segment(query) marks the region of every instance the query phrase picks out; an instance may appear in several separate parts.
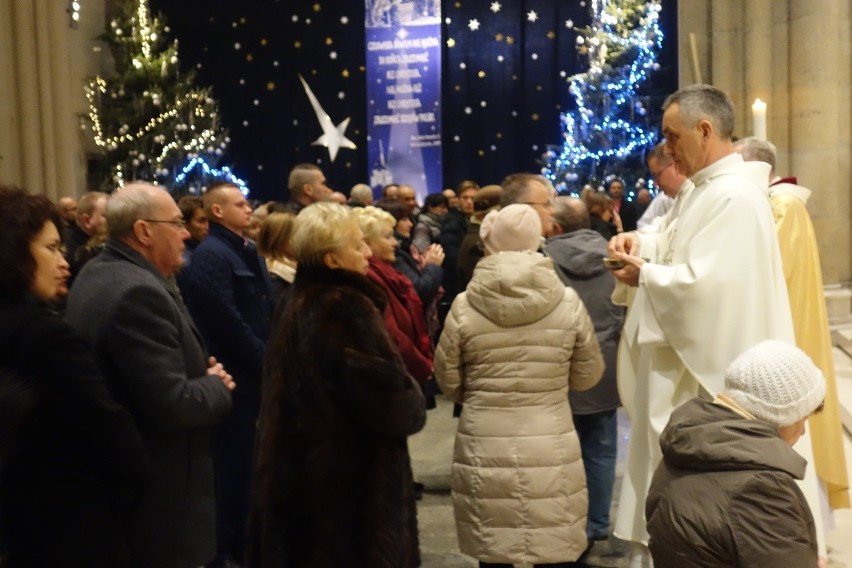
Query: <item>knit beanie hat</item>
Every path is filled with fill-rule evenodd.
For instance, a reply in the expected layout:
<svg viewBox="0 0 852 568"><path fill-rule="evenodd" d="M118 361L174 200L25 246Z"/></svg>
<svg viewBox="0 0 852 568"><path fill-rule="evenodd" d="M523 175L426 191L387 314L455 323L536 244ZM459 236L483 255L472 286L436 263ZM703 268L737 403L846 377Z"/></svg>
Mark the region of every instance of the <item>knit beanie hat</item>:
<svg viewBox="0 0 852 568"><path fill-rule="evenodd" d="M726 370L724 394L757 418L778 426L788 426L808 416L823 403L826 391L826 384L823 375L806 354L794 345L776 340L766 340L752 347L740 355Z"/></svg>
<svg viewBox="0 0 852 568"><path fill-rule="evenodd" d="M523 204L513 204L491 212L483 220L480 229L480 234L487 253L492 254L509 251L536 251L540 245L542 225L539 215L531 206Z"/></svg>

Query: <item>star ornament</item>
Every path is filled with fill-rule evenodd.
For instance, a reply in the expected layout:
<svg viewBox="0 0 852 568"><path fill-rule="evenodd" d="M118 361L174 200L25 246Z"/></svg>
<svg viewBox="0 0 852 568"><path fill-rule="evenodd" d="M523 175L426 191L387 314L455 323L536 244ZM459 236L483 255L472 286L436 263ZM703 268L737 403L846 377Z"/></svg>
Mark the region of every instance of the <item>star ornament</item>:
<svg viewBox="0 0 852 568"><path fill-rule="evenodd" d="M537 21L539 17L537 13L533 10L531 10L531 11L527 13L527 19L529 22L533 22L533 23Z"/></svg>
<svg viewBox="0 0 852 568"><path fill-rule="evenodd" d="M479 29L480 25L480 22L475 18L471 20L470 19L468 26L469 27L471 31L475 31Z"/></svg>
<svg viewBox="0 0 852 568"><path fill-rule="evenodd" d="M336 126L328 114L324 111L319 102L303 77L299 75L300 80L308 97L322 129L324 133L311 144L326 147L329 152L330 161L333 163L340 148L356 149L356 145L352 141L345 137L345 131L350 121L349 117Z"/></svg>
<svg viewBox="0 0 852 568"><path fill-rule="evenodd" d="M501 10L502 6L499 1L495 1L491 3L490 8L491 11L496 14L497 13Z"/></svg>

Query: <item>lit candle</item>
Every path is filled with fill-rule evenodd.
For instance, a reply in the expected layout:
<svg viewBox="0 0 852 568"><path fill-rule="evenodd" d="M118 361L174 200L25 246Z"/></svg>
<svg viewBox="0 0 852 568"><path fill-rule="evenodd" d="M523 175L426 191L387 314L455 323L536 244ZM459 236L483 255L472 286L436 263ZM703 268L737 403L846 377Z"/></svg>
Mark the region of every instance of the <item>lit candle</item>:
<svg viewBox="0 0 852 568"><path fill-rule="evenodd" d="M757 98L752 105L753 121L753 136L759 139L766 140L767 135L766 130L766 113L767 107L766 103Z"/></svg>

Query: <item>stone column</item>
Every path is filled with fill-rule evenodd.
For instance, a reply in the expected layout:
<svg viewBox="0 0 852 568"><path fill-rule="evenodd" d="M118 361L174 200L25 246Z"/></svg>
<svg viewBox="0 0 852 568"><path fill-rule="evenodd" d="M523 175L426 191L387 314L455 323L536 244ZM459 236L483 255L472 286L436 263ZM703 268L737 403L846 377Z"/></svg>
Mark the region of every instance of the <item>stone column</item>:
<svg viewBox="0 0 852 568"><path fill-rule="evenodd" d="M813 190L808 206L816 230L825 284L850 280L850 183L852 179L850 168L850 67L848 55L850 43L849 4L847 0L790 0L790 91L791 105L790 128L791 149L790 156L791 174L796 175L801 184Z"/></svg>
<svg viewBox="0 0 852 568"><path fill-rule="evenodd" d="M772 25L772 8L770 0L749 0L745 5L743 44L744 68L744 98L741 102L742 110L736 114L742 119L740 131L741 136L754 136L751 106L757 97L767 103L769 111L778 114L781 109L776 107L778 103L773 96L775 92L772 81L772 69L777 65L784 66L785 54L780 54L779 61L773 59ZM767 139L772 141L774 133L769 120L767 126Z"/></svg>

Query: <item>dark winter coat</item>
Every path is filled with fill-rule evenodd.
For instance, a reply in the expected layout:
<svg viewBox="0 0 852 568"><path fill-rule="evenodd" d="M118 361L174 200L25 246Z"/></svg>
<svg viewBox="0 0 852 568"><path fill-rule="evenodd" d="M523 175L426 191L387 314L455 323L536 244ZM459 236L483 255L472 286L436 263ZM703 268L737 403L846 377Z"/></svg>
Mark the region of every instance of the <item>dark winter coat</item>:
<svg viewBox="0 0 852 568"><path fill-rule="evenodd" d="M188 290L182 290L186 304L209 352L232 374L241 391L235 391L235 397L259 396L262 363L273 309L268 274L265 263L259 256L254 245L217 223L211 223L208 235L195 250L186 278L189 284Z"/></svg>
<svg viewBox="0 0 852 568"><path fill-rule="evenodd" d="M131 520L131 551L134 567L183 568L201 565L213 558L216 543L211 442L213 427L223 421L231 406L230 393L218 377L207 375L207 354L173 283L166 280L154 265L124 243L110 240L105 250L83 268L68 300L67 321L85 336L94 349L98 365L117 401L130 411L143 438L151 468L151 482Z"/></svg>
<svg viewBox="0 0 852 568"><path fill-rule="evenodd" d="M617 351L624 319L624 308L612 303L611 296L615 286L615 278L602 262L603 257L608 256L608 242L594 230L582 229L549 239L545 247L547 253L568 278L585 306L594 324L596 336L606 365L603 377L595 387L586 391L568 391L573 414L584 415L613 410L621 405L616 381Z"/></svg>
<svg viewBox="0 0 852 568"><path fill-rule="evenodd" d="M608 242L614 236L618 234L616 226L612 223L608 223L601 218L590 214L590 219L591 229L597 232Z"/></svg>
<svg viewBox="0 0 852 568"><path fill-rule="evenodd" d="M445 256L443 266L443 278L442 282L445 292L443 302L451 303L457 294L463 290L459 284L459 272L458 265L460 248L467 231L468 220L462 211L452 208L442 220L439 242L444 250Z"/></svg>
<svg viewBox="0 0 852 568"><path fill-rule="evenodd" d="M387 296L387 305L384 311L384 319L389 333L395 343L408 371L418 382L423 383L430 379L432 373L433 355L430 338L426 326L425 314L422 303L416 293L410 280L398 271L391 264L371 256L369 260L368 278L380 286Z"/></svg>
<svg viewBox="0 0 852 568"><path fill-rule="evenodd" d="M481 222L472 217L468 223L465 236L463 238L459 248L457 264L459 277L458 284L459 292L463 292L471 279L475 268L477 264L484 256L484 247L479 232L481 226Z"/></svg>
<svg viewBox="0 0 852 568"><path fill-rule="evenodd" d="M68 263L71 276L69 280L69 286L72 284L74 279L84 263L78 255L78 252L84 249L90 237L75 223L71 223L64 237L65 257Z"/></svg>
<svg viewBox="0 0 852 568"><path fill-rule="evenodd" d="M353 272L301 266L285 303L281 305L268 352L254 469L252 504L248 534L247 568L406 568L419 565L415 501L406 437L420 430L425 422L425 402L416 383L409 377L383 322L384 293L364 276Z"/></svg>
<svg viewBox="0 0 852 568"><path fill-rule="evenodd" d="M663 461L654 474L646 504L650 548L656 568L759 568L780 567L811 568L817 566L817 547L813 520L807 502L794 480L804 478L806 461L780 438L776 427L762 421L746 419L729 408L696 397L675 410L660 439Z"/></svg>
<svg viewBox="0 0 852 568"><path fill-rule="evenodd" d="M417 294L424 306L428 306L435 298L442 283L443 267L430 263L425 265L421 271L417 262L408 251L411 242L400 235L396 234L397 240L401 243L396 252L396 259L393 263L393 267L408 278L412 283Z"/></svg>
<svg viewBox="0 0 852 568"><path fill-rule="evenodd" d="M128 511L136 505L146 483L147 465L142 441L130 415L113 400L84 339L58 317L33 302L0 304L0 553L4 566L89 568L94 566L110 568L129 565L126 537Z"/></svg>

